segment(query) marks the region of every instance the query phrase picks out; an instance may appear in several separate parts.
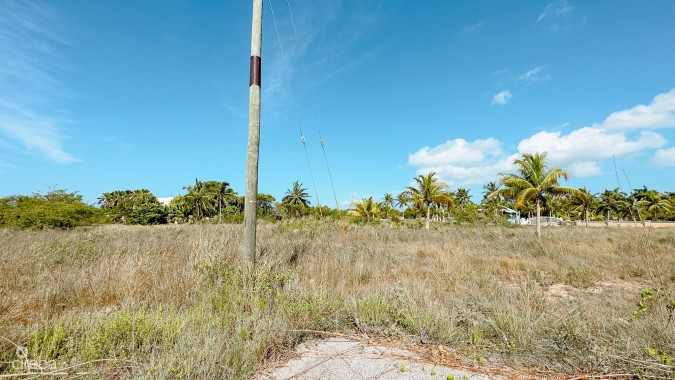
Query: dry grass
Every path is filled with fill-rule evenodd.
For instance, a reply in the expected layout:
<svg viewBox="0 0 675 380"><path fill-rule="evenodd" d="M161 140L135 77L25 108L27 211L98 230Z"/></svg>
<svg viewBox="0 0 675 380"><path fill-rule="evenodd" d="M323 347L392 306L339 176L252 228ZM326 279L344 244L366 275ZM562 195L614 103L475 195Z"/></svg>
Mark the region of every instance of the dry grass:
<svg viewBox="0 0 675 380"><path fill-rule="evenodd" d="M675 356L675 321L669 321L668 301L675 299L675 229L549 228L539 241L529 229L495 227L441 227L431 231L394 227L350 227L346 233L335 223L300 220L261 225L259 231L260 262L254 271L239 262L241 231L240 225L189 225L146 227L105 226L64 231L0 231L0 336L28 348L28 358L54 361L65 375L95 378L249 378L264 362L273 360L310 334L299 330L344 331L438 343L454 348L466 364L487 365L505 364L556 378L579 374L631 373L664 378L675 376L673 366L664 363ZM14 368L15 348L7 340L0 340L0 373L21 373L25 368ZM644 289L661 289L634 320L633 315ZM646 352L650 348L662 356L661 360Z"/></svg>

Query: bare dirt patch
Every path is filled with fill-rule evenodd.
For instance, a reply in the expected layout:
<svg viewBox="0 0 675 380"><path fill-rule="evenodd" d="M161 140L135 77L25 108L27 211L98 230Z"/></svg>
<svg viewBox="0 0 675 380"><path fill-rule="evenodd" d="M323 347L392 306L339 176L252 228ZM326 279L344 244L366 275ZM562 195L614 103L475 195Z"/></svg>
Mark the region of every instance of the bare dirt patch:
<svg viewBox="0 0 675 380"><path fill-rule="evenodd" d="M545 293L547 300L564 299L569 299L578 297L583 295L594 294L598 295L608 292L631 292L637 294L642 287L645 287L642 284L634 282L622 281L603 281L587 288L578 288L570 285L559 283L553 284L549 286Z"/></svg>

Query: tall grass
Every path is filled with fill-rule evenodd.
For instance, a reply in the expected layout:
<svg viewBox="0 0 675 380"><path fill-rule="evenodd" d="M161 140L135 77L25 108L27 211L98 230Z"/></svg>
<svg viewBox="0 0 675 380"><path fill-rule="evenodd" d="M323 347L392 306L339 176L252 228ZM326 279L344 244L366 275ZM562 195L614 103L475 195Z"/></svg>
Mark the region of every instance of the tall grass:
<svg viewBox="0 0 675 380"><path fill-rule="evenodd" d="M670 321L669 301L675 299L675 230L547 228L540 240L529 229L496 227L442 227L429 231L396 226L350 226L346 232L338 224L306 219L259 226L260 263L253 269L240 262L241 227L237 225L105 226L62 231L0 230L0 332L0 372L8 374L26 372L25 362L17 361L16 344L27 348L27 359L50 361L65 374L94 378L248 378L268 362L276 360L313 331L343 331L443 344L454 348L466 362L502 364L562 377L580 373L620 373L667 377L675 375L667 359L675 357L675 321ZM642 295L643 289L650 289L651 298Z"/></svg>

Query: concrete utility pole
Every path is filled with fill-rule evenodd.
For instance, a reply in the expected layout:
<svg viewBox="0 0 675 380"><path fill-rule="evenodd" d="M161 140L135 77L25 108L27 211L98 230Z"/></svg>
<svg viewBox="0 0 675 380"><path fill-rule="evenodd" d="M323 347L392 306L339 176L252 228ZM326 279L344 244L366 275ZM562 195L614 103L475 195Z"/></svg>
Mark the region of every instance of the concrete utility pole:
<svg viewBox="0 0 675 380"><path fill-rule="evenodd" d="M256 255L256 235L257 213L258 178L260 131L260 103L261 81L261 48L262 26L262 12L263 0L253 0L252 37L251 49L250 72L249 125L247 159L244 217L244 230L243 257L251 263L255 263Z"/></svg>

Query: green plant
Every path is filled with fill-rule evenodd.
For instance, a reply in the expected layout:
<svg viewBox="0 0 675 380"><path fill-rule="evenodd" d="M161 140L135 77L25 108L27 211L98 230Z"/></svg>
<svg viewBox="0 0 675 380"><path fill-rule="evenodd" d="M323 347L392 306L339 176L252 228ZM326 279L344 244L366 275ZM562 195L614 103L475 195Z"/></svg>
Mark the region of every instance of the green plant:
<svg viewBox="0 0 675 380"><path fill-rule="evenodd" d="M665 328L669 327L672 321L675 310L675 299L670 298L668 294L661 289L644 289L640 295L640 300L636 303L637 309L633 314L633 319L637 319L649 313L663 315L663 319L665 320Z"/></svg>

